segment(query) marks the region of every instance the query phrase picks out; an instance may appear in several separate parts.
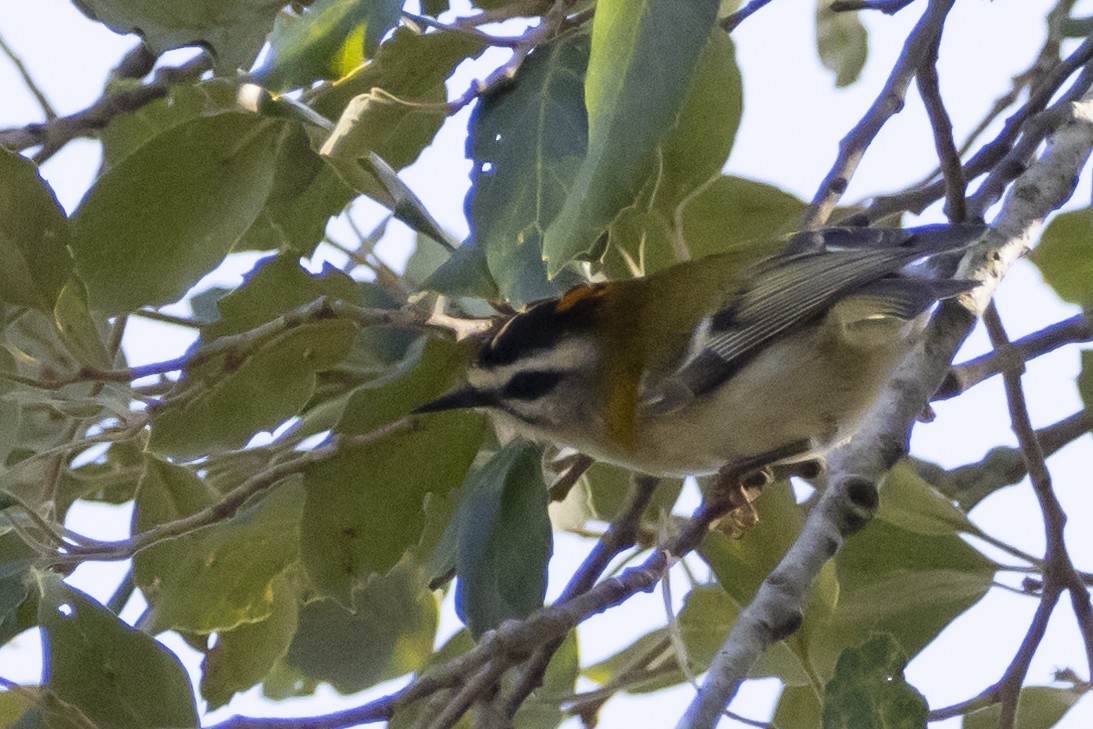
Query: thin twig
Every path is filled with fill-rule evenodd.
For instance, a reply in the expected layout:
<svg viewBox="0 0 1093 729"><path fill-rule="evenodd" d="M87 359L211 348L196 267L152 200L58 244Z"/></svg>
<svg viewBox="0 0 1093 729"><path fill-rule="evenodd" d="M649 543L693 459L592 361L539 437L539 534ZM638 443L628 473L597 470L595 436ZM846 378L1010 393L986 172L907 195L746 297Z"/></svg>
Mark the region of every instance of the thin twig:
<svg viewBox="0 0 1093 729"><path fill-rule="evenodd" d="M417 14L403 10L401 16L419 26L430 27L439 30L467 35L480 41L484 44L512 48L517 46L523 41L523 37L503 37L495 36L480 30L475 26L460 24L450 24L441 22L431 17Z"/></svg>
<svg viewBox="0 0 1093 729"><path fill-rule="evenodd" d="M173 74L157 75L157 80L145 85L104 96L88 107L71 115L53 118L43 123L36 123L17 128L0 130L0 146L13 151L21 151L37 146L42 147L35 156L35 161L41 164L73 139L90 136L107 125L116 117L122 114L131 113L168 94L170 85L166 79L173 83L197 79L211 67L211 59L204 54L175 70Z"/></svg>
<svg viewBox="0 0 1093 729"><path fill-rule="evenodd" d="M229 352L238 355L246 354L275 335L307 323L337 318L349 320L362 326L385 325L412 327L428 327L465 334L469 331L485 331L495 324L490 320L467 320L443 316L434 316L412 306L395 309L369 308L321 297L250 330L218 338L194 352L166 361L128 368L109 370L83 368L72 374L51 379L37 379L0 372L0 378L30 387L42 389L57 389L80 382L127 382L196 367Z"/></svg>
<svg viewBox="0 0 1093 729"><path fill-rule="evenodd" d="M368 443L412 426L412 418L404 417L366 434L349 436L336 435L325 445L303 453L292 459L274 465L252 476L227 494L217 503L191 515L174 521L164 523L124 540L69 546L53 560L58 564L70 564L88 561L114 561L127 559L141 551L164 541L188 535L204 528L230 519L247 503L291 476L299 474L313 465L334 455L344 448Z"/></svg>
<svg viewBox="0 0 1093 729"><path fill-rule="evenodd" d="M991 170L1006 156L1027 122L1042 111L1058 90L1069 77L1093 58L1093 37L1085 41L1063 62L1055 67L1031 92L1025 105L1007 120L999 134L990 142L981 147L963 166L966 179L971 180ZM889 195L878 196L865 210L849 217L846 224L865 225L897 213L908 211L918 213L945 194L945 184L942 179L932 183ZM1072 89L1067 99L1074 100L1082 95L1077 89Z"/></svg>
<svg viewBox="0 0 1093 729"><path fill-rule="evenodd" d="M732 33L741 23L753 14L767 5L772 0L751 0L748 4L727 16L720 21L720 27L728 33Z"/></svg>
<svg viewBox="0 0 1093 729"><path fill-rule="evenodd" d="M1074 568L1066 546L1064 532L1066 516L1054 492L1045 457L1032 426L1021 382L1021 372L1007 369L1003 374L1012 427L1018 441L1043 518L1047 546L1040 606L1020 650L999 685L998 694L1001 701L1000 729L1011 729L1015 725L1020 689L1035 651L1046 632L1047 622L1063 589L1081 593L1084 598L1085 612L1089 612L1088 592ZM984 313L984 322L993 346L1000 349L1009 346L1009 341L993 301ZM1093 633L1088 624L1082 626L1089 668L1093 673Z"/></svg>
<svg viewBox="0 0 1093 729"><path fill-rule="evenodd" d="M811 230L821 227L828 219L836 204L846 189L852 176L865 152L887 120L903 108L905 94L912 78L928 57L941 33L945 19L955 0L931 0L926 10L908 37L901 54L881 92L857 125L840 141L838 158L821 184L803 218L801 229Z"/></svg>
<svg viewBox="0 0 1093 729"><path fill-rule="evenodd" d="M34 80L22 60L4 40L0 35L0 49L8 58L16 68L26 86L35 98L43 112L44 117L47 121L55 119L57 115L44 93Z"/></svg>
<svg viewBox="0 0 1093 729"><path fill-rule="evenodd" d="M951 222L962 222L966 219L965 202L965 194L966 182L960 158L955 145L951 121L942 100L936 66L941 37L939 33L934 41L928 57L920 67L916 76L917 84L932 127L935 144L945 185L948 204L947 213Z"/></svg>
<svg viewBox="0 0 1093 729"><path fill-rule="evenodd" d="M1093 340L1093 316L1083 313L1035 332L1015 341L1007 346L953 367L933 399L939 400L952 398L1007 369L1017 369L1023 367L1024 363L1069 344Z"/></svg>
<svg viewBox="0 0 1093 729"><path fill-rule="evenodd" d="M894 15L904 8L911 4L915 0L837 0L830 5L832 11L839 12L869 10L877 10L889 15Z"/></svg>

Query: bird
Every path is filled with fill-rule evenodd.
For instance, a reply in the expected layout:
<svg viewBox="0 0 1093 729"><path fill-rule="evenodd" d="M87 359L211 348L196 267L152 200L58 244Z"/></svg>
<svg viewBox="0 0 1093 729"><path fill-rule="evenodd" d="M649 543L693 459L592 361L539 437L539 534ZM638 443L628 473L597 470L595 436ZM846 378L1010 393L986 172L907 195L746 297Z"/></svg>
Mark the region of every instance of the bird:
<svg viewBox="0 0 1093 729"><path fill-rule="evenodd" d="M743 247L672 265L647 277L579 284L557 298L534 302L504 322L484 341L466 375L467 384L417 409L419 414L471 407L489 413L500 425L534 441L575 450L591 458L656 478L713 474L744 463L755 470L771 465L814 462L834 446L852 437L858 423L923 328L934 303L969 291L976 282L940 277L926 265L927 260L963 251L985 232L981 223L904 228L831 228L791 235L783 252L754 261L756 247Z"/></svg>

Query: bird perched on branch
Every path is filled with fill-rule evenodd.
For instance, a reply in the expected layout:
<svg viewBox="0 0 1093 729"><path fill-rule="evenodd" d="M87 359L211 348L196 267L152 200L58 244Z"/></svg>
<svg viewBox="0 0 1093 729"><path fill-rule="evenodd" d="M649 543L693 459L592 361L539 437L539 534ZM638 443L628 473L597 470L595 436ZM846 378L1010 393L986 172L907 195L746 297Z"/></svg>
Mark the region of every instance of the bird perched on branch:
<svg viewBox="0 0 1093 729"><path fill-rule="evenodd" d="M809 461L852 435L858 422L926 322L928 310L938 301L970 290L974 282L935 278L920 262L940 254L961 251L984 232L984 226L971 224L900 229L832 229L794 235L784 253L745 265L746 252L728 252L676 265L645 278L580 285L556 299L537 302L510 319L484 344L467 376L467 386L418 409L424 413L464 407L483 409L530 439L571 447L595 459L654 476L702 475L744 463L754 467Z"/></svg>

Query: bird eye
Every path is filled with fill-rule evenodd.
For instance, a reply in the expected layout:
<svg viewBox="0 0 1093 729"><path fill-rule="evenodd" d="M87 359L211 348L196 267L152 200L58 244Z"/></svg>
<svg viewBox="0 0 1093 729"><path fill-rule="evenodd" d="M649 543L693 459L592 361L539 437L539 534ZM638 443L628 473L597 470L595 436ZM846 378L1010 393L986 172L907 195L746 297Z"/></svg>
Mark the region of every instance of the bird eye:
<svg viewBox="0 0 1093 729"><path fill-rule="evenodd" d="M509 380L502 390L502 397L506 399L527 400L535 400L547 394L562 380L563 374L557 371L539 370L518 373Z"/></svg>

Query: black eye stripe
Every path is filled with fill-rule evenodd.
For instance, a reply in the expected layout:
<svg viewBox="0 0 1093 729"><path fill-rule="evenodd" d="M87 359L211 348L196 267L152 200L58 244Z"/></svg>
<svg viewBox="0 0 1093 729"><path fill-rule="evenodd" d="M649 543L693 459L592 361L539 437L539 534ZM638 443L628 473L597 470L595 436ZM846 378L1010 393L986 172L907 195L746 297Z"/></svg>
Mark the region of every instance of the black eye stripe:
<svg viewBox="0 0 1093 729"><path fill-rule="evenodd" d="M562 372L549 370L535 370L517 373L504 386L501 395L502 399L534 400L544 396L556 387L563 377Z"/></svg>

